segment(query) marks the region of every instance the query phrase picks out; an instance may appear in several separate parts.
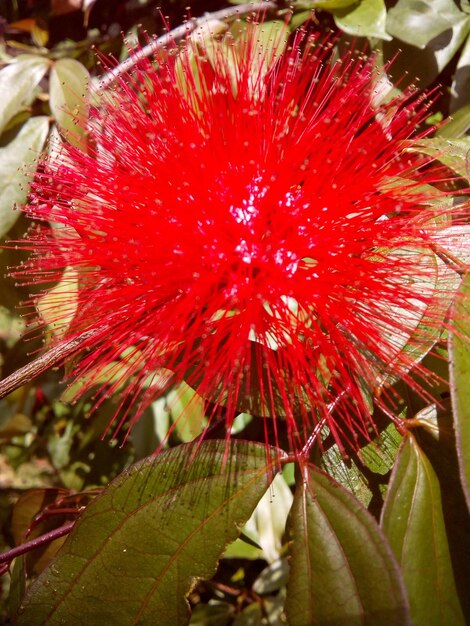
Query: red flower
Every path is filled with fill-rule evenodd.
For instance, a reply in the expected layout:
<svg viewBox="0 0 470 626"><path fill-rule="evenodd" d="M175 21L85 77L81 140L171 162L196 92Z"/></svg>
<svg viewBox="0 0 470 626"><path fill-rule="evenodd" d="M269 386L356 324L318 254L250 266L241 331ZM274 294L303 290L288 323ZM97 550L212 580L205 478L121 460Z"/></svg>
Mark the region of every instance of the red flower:
<svg viewBox="0 0 470 626"><path fill-rule="evenodd" d="M339 443L373 435L369 398L397 376L414 385L408 373L415 360L414 352L430 347L451 300L446 285L436 279L444 264L436 262L435 248L439 243L439 224L453 216L437 202L447 195L431 185L445 175L426 159L410 152L410 139L425 116L426 104L411 93L378 105L375 59L349 55L334 62L330 43L319 44L299 34L287 50L279 38L271 49L259 48L255 26L248 35L205 48L190 42L184 51L142 61L101 98L88 123L94 147L86 153L68 144L55 159L45 159L26 213L45 224L30 234L24 246L34 250L33 258L19 275L33 281L60 281L64 270L78 279L78 308L65 336L93 330L72 376L83 379L83 392L100 382L99 398L126 386L116 429L122 427L132 405L136 415L172 385L184 380L209 402L209 416L225 415L227 433L239 411L277 420L277 433L284 429L294 450L326 426Z"/></svg>

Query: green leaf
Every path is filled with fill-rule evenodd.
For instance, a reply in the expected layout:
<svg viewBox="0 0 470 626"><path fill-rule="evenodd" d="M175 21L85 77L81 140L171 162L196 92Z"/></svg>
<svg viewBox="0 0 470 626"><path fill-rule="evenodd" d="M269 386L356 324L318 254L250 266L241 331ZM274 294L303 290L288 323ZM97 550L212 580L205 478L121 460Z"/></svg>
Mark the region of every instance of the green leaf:
<svg viewBox="0 0 470 626"><path fill-rule="evenodd" d="M423 139L413 144L413 150L426 154L433 157L441 162L463 178L470 179L469 157L470 153L470 139L466 138L456 139L449 139L441 135L440 137L435 137L427 139Z"/></svg>
<svg viewBox="0 0 470 626"><path fill-rule="evenodd" d="M252 587L254 592L261 595L276 592L287 583L289 575L289 568L287 559L283 558L275 561L266 567L259 575L254 582Z"/></svg>
<svg viewBox="0 0 470 626"><path fill-rule="evenodd" d="M454 425L461 478L467 504L470 510L470 387L469 383L470 375L470 276L467 276L461 287L460 295L456 300L456 304L452 316L456 323L458 332L452 333L449 339L450 385L454 419Z"/></svg>
<svg viewBox="0 0 470 626"><path fill-rule="evenodd" d="M464 136L466 132L470 127L470 104L465 106L452 113L451 117L447 118L446 123L436 130L436 136L443 138L459 138Z"/></svg>
<svg viewBox="0 0 470 626"><path fill-rule="evenodd" d="M470 86L470 38L468 36L464 46L459 56L459 58L450 90L451 97L450 108L451 113L461 108L470 104L469 88Z"/></svg>
<svg viewBox="0 0 470 626"><path fill-rule="evenodd" d="M338 10L332 11L337 26L345 32L354 36L367 37L376 37L381 39L390 40L391 38L385 29L387 11L384 0L361 0L360 4L354 4L349 10Z"/></svg>
<svg viewBox="0 0 470 626"><path fill-rule="evenodd" d="M41 317L46 324L53 335L58 339L62 338L75 315L78 302L78 274L76 270L72 268L66 268L59 283L58 283L38 299L36 303L36 307Z"/></svg>
<svg viewBox="0 0 470 626"><path fill-rule="evenodd" d="M205 416L203 399L190 387L185 382L181 382L177 388L170 391L166 397L166 410L168 411L175 426L175 430L182 442L187 443L193 440L201 434L207 423Z"/></svg>
<svg viewBox="0 0 470 626"><path fill-rule="evenodd" d="M413 624L431 626L460 626L465 624L456 589L443 515L439 482L430 462L412 437L408 437L400 449L390 483L382 515L382 527L401 566L410 602L410 611Z"/></svg>
<svg viewBox="0 0 470 626"><path fill-rule="evenodd" d="M245 537L244 542L242 537L229 547L224 556L228 558L262 558L269 563L277 561L283 552L283 539L285 531L286 522L293 499L292 492L281 474L276 476L263 496L258 503L252 515L243 530ZM251 545L246 544L247 539Z"/></svg>
<svg viewBox="0 0 470 626"><path fill-rule="evenodd" d="M0 71L0 91L1 95L0 104L0 135L6 125L12 117L31 102L34 90L45 74L51 62L46 58L34 55L25 54L18 57Z"/></svg>
<svg viewBox="0 0 470 626"><path fill-rule="evenodd" d="M198 604L194 610L191 617L190 626L229 626L233 624L234 610L234 606L226 602L219 602L212 604Z"/></svg>
<svg viewBox="0 0 470 626"><path fill-rule="evenodd" d="M273 463L279 460L280 451L268 450L264 445L241 442L209 441L199 444L181 445L138 464L122 474L82 514L67 541L52 564L31 586L19 611L17 624L30 626L74 623L80 615L80 623L121 625L138 624L185 624L190 619L186 596L197 578L209 578L214 574L218 559L227 544L236 538L272 479Z"/></svg>
<svg viewBox="0 0 470 626"><path fill-rule="evenodd" d="M19 213L14 210L15 205L20 205L25 202L29 189L29 179L34 170L33 165L37 159L46 139L49 128L48 118L44 116L30 118L24 125L14 139L4 147L0 149L0 237L5 235L17 220Z"/></svg>
<svg viewBox="0 0 470 626"><path fill-rule="evenodd" d="M90 78L87 69L77 60L66 58L58 61L53 65L50 76L50 107L58 125L64 135L70 143L83 148L87 145L84 140L86 129L84 122L87 114L87 95Z"/></svg>
<svg viewBox="0 0 470 626"><path fill-rule="evenodd" d="M453 0L398 0L395 6L390 9L387 15L387 30L391 35L416 47L423 48L427 46L429 42L444 32L452 29L455 24L466 20L466 16L456 8Z"/></svg>
<svg viewBox="0 0 470 626"><path fill-rule="evenodd" d="M406 596L397 563L377 523L355 498L327 475L315 468L309 468L297 486L289 524L291 543L291 569L287 592L286 609L289 626L359 626L385 624L389 626L404 626L410 623Z"/></svg>
<svg viewBox="0 0 470 626"><path fill-rule="evenodd" d="M296 10L300 9L313 10L318 9L331 10L345 8L349 6L357 4L357 0L300 0L293 3L293 6Z"/></svg>

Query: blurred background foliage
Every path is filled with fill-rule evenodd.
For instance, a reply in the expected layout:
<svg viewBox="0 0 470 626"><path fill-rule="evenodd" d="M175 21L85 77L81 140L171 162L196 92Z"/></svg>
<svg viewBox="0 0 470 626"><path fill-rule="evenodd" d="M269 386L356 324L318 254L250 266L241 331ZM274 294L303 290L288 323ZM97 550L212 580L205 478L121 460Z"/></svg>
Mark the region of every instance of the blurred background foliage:
<svg viewBox="0 0 470 626"><path fill-rule="evenodd" d="M133 47L191 18L232 5L213 0L165 0L0 0L0 243L20 238L30 225L17 209L28 197L28 178L43 147L53 151L58 129L74 141L80 141L76 125L66 111L86 117L88 87L103 71L97 60L97 52L123 60L130 54L122 34ZM116 408L112 397L90 418L90 401L63 402L62 371L50 370L0 402L0 517L4 524L0 544L4 550L73 520L94 495L131 464L150 455L174 425L167 447L191 441L204 427L204 406L185 385L150 406L125 443L101 437ZM333 31L358 48L377 50L384 64L393 60L384 79L384 88L404 89L412 83L434 91L429 123L438 125L434 148L454 151L446 164L458 171L466 185L466 156L470 146L467 133L470 127L470 2L466 0L296 0L268 10L278 20L290 19L291 30L308 21L323 32ZM188 596L193 609L191 624L285 624L283 610L287 576L287 538L285 524L292 501L293 469L287 466L245 527L243 537L229 546L213 580L198 583ZM401 411L421 424L416 439L431 461L445 499L442 504L457 590L448 592L470 620L468 515L460 485L450 407L435 410L416 395L405 394ZM360 454L344 460L332 445L319 464L377 517L389 515L383 501L402 437L389 425L380 446L367 445ZM30 361L43 347L43 340L33 331L23 337L26 323L24 303L36 297L36 286L17 286L8 276L8 268L21 262L21 254L12 243L0 249L0 377L5 377ZM6 623L21 599L25 584L39 574L64 542L62 538L32 553L3 580L1 620ZM262 439L249 415L238 416L233 436ZM428 356L426 366L447 380L446 347L443 341L438 356ZM450 402L446 384L432 391L441 405ZM37 306L48 324L46 301ZM70 307L68 292L64 297L64 308ZM428 623L451 624L445 619ZM426 523L418 531L426 534Z"/></svg>

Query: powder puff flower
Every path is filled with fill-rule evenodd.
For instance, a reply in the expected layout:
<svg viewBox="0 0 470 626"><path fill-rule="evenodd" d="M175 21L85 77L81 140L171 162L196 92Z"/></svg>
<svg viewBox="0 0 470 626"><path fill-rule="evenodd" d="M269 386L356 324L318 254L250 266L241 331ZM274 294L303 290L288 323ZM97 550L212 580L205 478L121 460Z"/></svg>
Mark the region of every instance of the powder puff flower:
<svg viewBox="0 0 470 626"><path fill-rule="evenodd" d="M432 346L452 298L450 281L436 250L445 244L438 234L457 219L450 207L442 169L412 150L417 126L426 118L426 101L410 92L384 103L374 59L350 53L338 59L331 44L300 33L287 46L284 29L276 29L269 45L259 43L262 24L248 26L238 38L228 34L218 41L191 40L180 50L174 48L140 61L95 100L86 123L89 143L87 152L65 142L59 153L44 159L25 212L38 223L22 246L33 251L29 261L15 274L23 280L46 284L62 280L62 290L76 291L73 312L55 309L56 342L88 332L70 377L82 381L81 394L95 387L95 410L104 398L119 390L122 396L113 426L117 430L136 419L148 404L184 380L206 400L209 422L223 417L228 434L235 416L244 411L273 425L277 441L287 437L292 450L298 450L311 438L330 432L338 443L356 445L376 432L371 416L371 398L385 406L387 384L399 378L417 387L409 372L417 358Z"/></svg>

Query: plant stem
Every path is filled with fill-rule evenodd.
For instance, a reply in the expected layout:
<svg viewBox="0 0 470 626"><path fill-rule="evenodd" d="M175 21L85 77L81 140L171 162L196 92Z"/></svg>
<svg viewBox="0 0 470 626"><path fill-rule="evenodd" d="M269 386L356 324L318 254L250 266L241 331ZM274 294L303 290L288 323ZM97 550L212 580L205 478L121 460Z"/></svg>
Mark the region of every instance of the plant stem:
<svg viewBox="0 0 470 626"><path fill-rule="evenodd" d="M15 558L63 536L69 533L75 524L75 521L71 521L38 537L24 543L1 554L0 555L0 564L9 563Z"/></svg>
<svg viewBox="0 0 470 626"><path fill-rule="evenodd" d="M84 342L97 334L97 330L88 330L77 336L63 342L53 347L33 361L16 371L0 382L0 400L20 387L29 382L37 376L51 367L60 364L65 358L70 356L82 347Z"/></svg>
<svg viewBox="0 0 470 626"><path fill-rule="evenodd" d="M213 20L225 20L246 14L277 10L278 8L275 3L268 0L261 0L263 1L249 3L227 8L207 14L199 18L189 20L143 47L133 51L131 56L127 59L96 80L95 86L101 89L105 89L118 77L131 69L143 59L152 55L154 52L171 44L175 44L186 37L197 29Z"/></svg>

